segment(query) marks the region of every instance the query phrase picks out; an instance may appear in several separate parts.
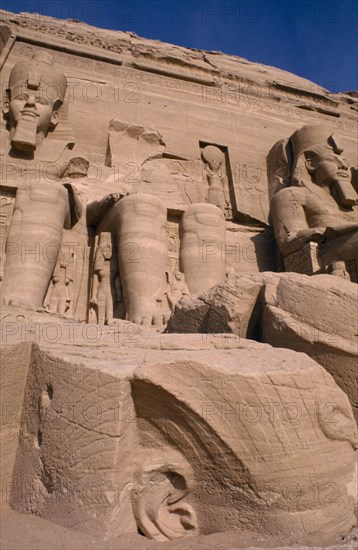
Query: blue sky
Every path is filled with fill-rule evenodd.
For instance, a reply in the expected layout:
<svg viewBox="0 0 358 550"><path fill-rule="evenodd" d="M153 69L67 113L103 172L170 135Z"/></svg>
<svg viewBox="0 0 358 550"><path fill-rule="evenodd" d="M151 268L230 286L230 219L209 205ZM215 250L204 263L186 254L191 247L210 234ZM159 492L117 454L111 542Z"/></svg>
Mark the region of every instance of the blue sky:
<svg viewBox="0 0 358 550"><path fill-rule="evenodd" d="M354 0L2 0L1 8L17 13L21 11L34 12L65 19L74 18L98 27L135 32L140 36L205 50L217 50L247 58L254 61L284 69L309 79L334 92L358 89L358 2Z"/></svg>

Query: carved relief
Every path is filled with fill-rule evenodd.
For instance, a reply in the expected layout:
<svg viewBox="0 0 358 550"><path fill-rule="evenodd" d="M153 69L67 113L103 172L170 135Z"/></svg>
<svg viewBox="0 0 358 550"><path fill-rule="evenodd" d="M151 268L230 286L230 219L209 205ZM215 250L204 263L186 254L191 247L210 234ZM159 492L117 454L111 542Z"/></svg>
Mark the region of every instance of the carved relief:
<svg viewBox="0 0 358 550"><path fill-rule="evenodd" d="M178 222L168 221L167 224L167 244L168 250L167 271L173 273L179 270L179 250L180 246L179 233L179 226Z"/></svg>
<svg viewBox="0 0 358 550"><path fill-rule="evenodd" d="M167 287L165 292L170 310L173 311L175 304L184 296L190 297L190 293L185 281L185 276L180 270L179 261L180 245L179 226L180 220L168 220L167 225L167 234L168 256L166 276L167 280Z"/></svg>
<svg viewBox="0 0 358 550"><path fill-rule="evenodd" d="M97 244L94 256L90 304L90 309L94 311L97 324L109 324L115 318L123 318L124 308L121 284L119 274L116 242L111 233L107 232L102 232L96 238Z"/></svg>
<svg viewBox="0 0 358 550"><path fill-rule="evenodd" d="M171 311L173 311L176 303L180 300L186 295L190 301L190 293L187 285L185 282L185 278L183 273L179 271L174 272L167 272L167 287L166 294L169 306Z"/></svg>
<svg viewBox="0 0 358 550"><path fill-rule="evenodd" d="M43 33L49 34L53 37L55 37L79 44L89 44L100 49L104 49L120 53L122 50L123 45L129 46L129 41L116 40L112 38L100 38L92 33L83 33L72 31L72 29L68 29L63 26L44 24L40 24L34 20L33 22L29 17L24 18L20 17L14 21L19 26L34 31L39 31Z"/></svg>
<svg viewBox="0 0 358 550"><path fill-rule="evenodd" d="M205 145L202 149L201 153L204 164L204 172L207 182L207 199L209 203L216 206L222 210L226 219L232 219L232 209L230 197L228 175L226 165L227 161L225 152L215 145Z"/></svg>
<svg viewBox="0 0 358 550"><path fill-rule="evenodd" d="M15 193L9 191L1 190L0 203L0 244L1 248L0 267L0 281L4 280L3 279L5 261L6 261L5 249L7 238L9 228L14 207L15 199Z"/></svg>
<svg viewBox="0 0 358 550"><path fill-rule="evenodd" d="M50 311L62 315L69 313L73 300L73 290L75 253L71 246L67 245L63 245L53 273L51 277L50 285L44 302L44 307Z"/></svg>

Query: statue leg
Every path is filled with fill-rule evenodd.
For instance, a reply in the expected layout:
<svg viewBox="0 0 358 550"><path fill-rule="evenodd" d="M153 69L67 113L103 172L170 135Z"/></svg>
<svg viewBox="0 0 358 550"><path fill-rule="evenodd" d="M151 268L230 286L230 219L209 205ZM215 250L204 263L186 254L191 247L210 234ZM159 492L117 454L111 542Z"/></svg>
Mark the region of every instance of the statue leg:
<svg viewBox="0 0 358 550"><path fill-rule="evenodd" d="M114 311L114 307L111 289L111 282L109 278L108 283L108 285L105 290L105 323L108 324L113 321Z"/></svg>
<svg viewBox="0 0 358 550"><path fill-rule="evenodd" d="M59 298L58 313L61 313L59 314L64 315L66 312L68 308L68 304L66 299L65 290L66 289L62 289L61 291L61 295Z"/></svg>
<svg viewBox="0 0 358 550"><path fill-rule="evenodd" d="M106 321L106 302L104 296L103 298L98 300L98 324L100 325L104 325Z"/></svg>
<svg viewBox="0 0 358 550"><path fill-rule="evenodd" d="M61 246L64 223L69 210L68 194L66 188L57 183L31 182L24 187L19 188L17 192L13 216L9 230L7 241L7 249L3 288L3 298L6 303L22 305L38 308L42 307L50 279L57 261Z"/></svg>
<svg viewBox="0 0 358 550"><path fill-rule="evenodd" d="M209 203L216 206L222 210L223 212L225 211L226 203L224 194L223 189L217 186L210 186L208 192L208 197Z"/></svg>
<svg viewBox="0 0 358 550"><path fill-rule="evenodd" d="M55 288L52 292L49 304L49 311L51 311L53 313L58 313L59 311L59 299Z"/></svg>
<svg viewBox="0 0 358 550"><path fill-rule="evenodd" d="M225 279L226 270L225 257L225 221L222 210L211 204L202 203L190 205L182 217L180 231L181 235L180 258L180 266L185 275L185 279L192 297L196 297L201 293Z"/></svg>
<svg viewBox="0 0 358 550"><path fill-rule="evenodd" d="M123 198L112 207L107 218L101 225L117 234L118 246L119 271L121 278L126 309L126 318L130 321L140 324L159 324L159 317L163 318L166 311L161 309L166 285L165 273L167 260L167 245L166 230L167 210L163 202L153 196L144 194L135 194Z"/></svg>
<svg viewBox="0 0 358 550"><path fill-rule="evenodd" d="M328 239L320 248L319 256L322 263L325 266L329 264L333 261L353 261L358 259L358 230L356 229L348 233L339 236L333 239Z"/></svg>

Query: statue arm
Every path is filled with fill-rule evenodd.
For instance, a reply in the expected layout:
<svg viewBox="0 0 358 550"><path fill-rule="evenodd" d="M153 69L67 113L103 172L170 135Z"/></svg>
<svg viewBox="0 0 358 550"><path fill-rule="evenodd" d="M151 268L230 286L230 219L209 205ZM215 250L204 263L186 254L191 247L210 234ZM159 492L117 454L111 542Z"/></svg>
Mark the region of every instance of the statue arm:
<svg viewBox="0 0 358 550"><path fill-rule="evenodd" d="M309 227L306 219L304 207L304 198L300 189L293 189L287 188L274 195L271 202L271 214L277 241L282 253L286 256L301 249L309 241L317 241L321 240L325 229L320 227L312 228Z"/></svg>
<svg viewBox="0 0 358 550"><path fill-rule="evenodd" d="M101 220L109 208L115 204L121 197L122 195L117 193L113 193L106 196L102 199L98 201L94 201L87 205L87 224L91 226L97 225Z"/></svg>
<svg viewBox="0 0 358 550"><path fill-rule="evenodd" d="M353 232L357 232L358 230L358 223L350 222L352 223L348 223L336 226L331 227L327 227L324 235L325 239L334 239L346 234Z"/></svg>
<svg viewBox="0 0 358 550"><path fill-rule="evenodd" d="M99 286L99 277L100 275L98 271L95 271L93 274L92 283L91 296L90 303L95 304L97 304L97 294Z"/></svg>

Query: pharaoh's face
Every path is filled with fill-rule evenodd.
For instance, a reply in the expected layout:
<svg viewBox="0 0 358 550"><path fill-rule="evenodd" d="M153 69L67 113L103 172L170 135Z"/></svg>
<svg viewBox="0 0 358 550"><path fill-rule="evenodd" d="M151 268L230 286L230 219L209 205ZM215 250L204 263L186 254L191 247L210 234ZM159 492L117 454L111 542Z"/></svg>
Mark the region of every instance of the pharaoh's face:
<svg viewBox="0 0 358 550"><path fill-rule="evenodd" d="M107 260L111 259L112 255L112 247L111 243L107 242L107 243L101 245L101 249L103 254L104 259L108 259Z"/></svg>
<svg viewBox="0 0 358 550"><path fill-rule="evenodd" d="M8 115L10 127L10 137L12 144L15 148L28 150L35 149L42 141L46 136L49 129L57 124L59 116L55 108L55 100L48 97L44 90L40 87L36 90L21 85L16 87L11 90L11 96L8 103L4 106L4 113Z"/></svg>
<svg viewBox="0 0 358 550"><path fill-rule="evenodd" d="M349 163L340 155L333 152L327 153L321 153L309 158L307 162L309 171L313 175L315 183L321 186L328 186L336 181L350 178L349 169Z"/></svg>
<svg viewBox="0 0 358 550"><path fill-rule="evenodd" d="M219 171L221 168L222 163L221 160L215 159L213 159L209 161L209 165L210 169L214 172L219 172Z"/></svg>

